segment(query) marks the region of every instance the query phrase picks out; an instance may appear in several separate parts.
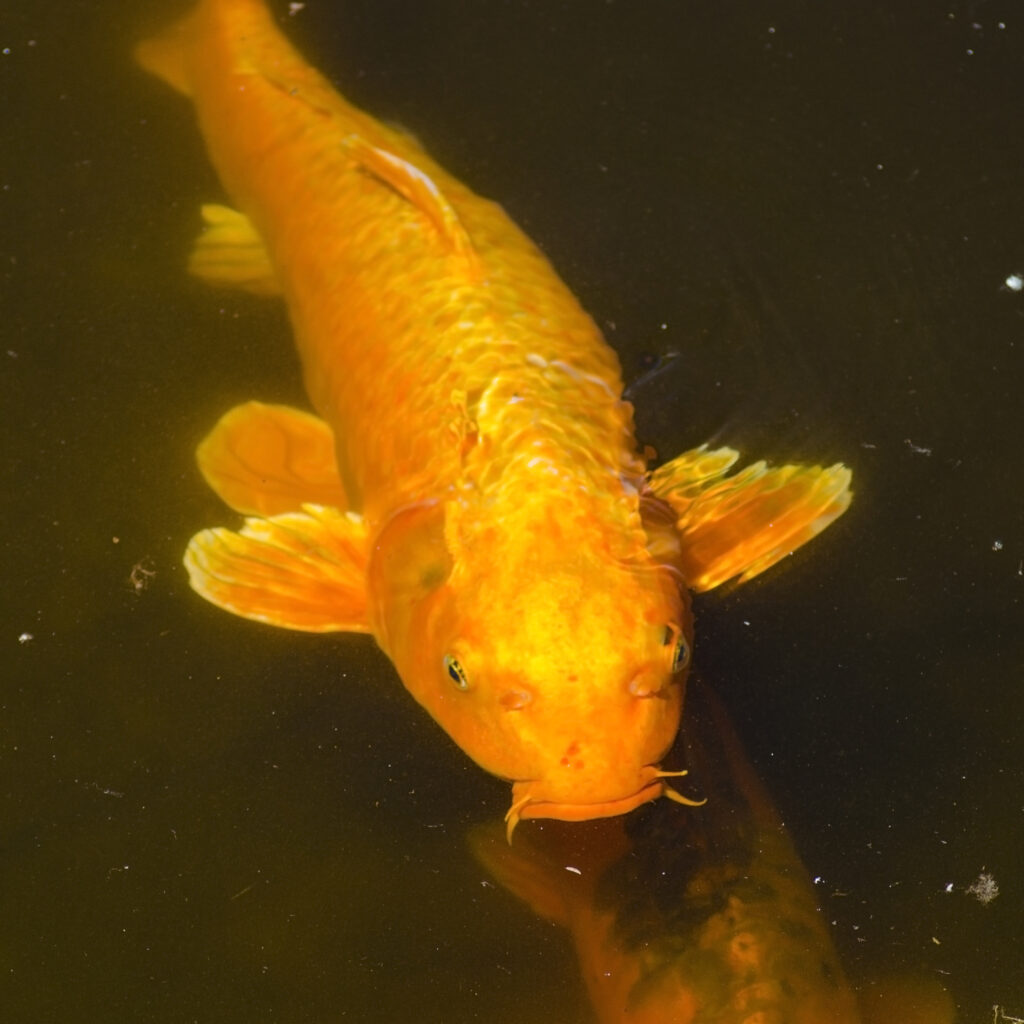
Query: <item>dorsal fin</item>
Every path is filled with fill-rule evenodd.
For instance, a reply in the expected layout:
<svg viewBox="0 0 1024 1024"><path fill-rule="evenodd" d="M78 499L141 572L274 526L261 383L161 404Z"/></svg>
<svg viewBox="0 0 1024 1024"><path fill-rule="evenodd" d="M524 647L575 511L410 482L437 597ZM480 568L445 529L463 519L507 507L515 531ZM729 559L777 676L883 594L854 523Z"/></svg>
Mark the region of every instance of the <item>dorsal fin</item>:
<svg viewBox="0 0 1024 1024"><path fill-rule="evenodd" d="M456 255L464 261L471 276L478 277L479 263L476 251L455 210L437 185L427 173L397 154L373 145L357 134L349 134L343 141L344 148L360 166L390 187L424 214L432 223Z"/></svg>

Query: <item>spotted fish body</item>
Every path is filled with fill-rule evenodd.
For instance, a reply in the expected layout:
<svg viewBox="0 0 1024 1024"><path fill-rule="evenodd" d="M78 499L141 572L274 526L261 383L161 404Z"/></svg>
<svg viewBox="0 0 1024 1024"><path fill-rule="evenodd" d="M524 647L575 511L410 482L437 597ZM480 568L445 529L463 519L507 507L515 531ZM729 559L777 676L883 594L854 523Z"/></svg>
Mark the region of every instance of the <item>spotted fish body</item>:
<svg viewBox="0 0 1024 1024"><path fill-rule="evenodd" d="M209 154L233 206L209 205L190 269L206 280L284 296L315 415L253 402L228 412L198 449L199 465L211 486L248 521L240 531L207 530L193 538L185 558L192 584L204 597L235 613L294 629L370 631L390 656L408 689L477 763L514 783L510 826L521 817L589 818L620 813L670 790L658 765L678 727L691 636L688 592L761 572L836 518L849 503L848 470L756 464L730 476L737 452L697 448L649 473L636 442L616 356L543 255L494 203L476 196L437 165L416 142L351 106L285 41L262 0L203 0L183 21L138 48L139 62L192 98Z"/></svg>
<svg viewBox="0 0 1024 1024"><path fill-rule="evenodd" d="M709 795L708 805L685 817L657 804L630 818L598 822L581 830L549 823L532 828L509 849L498 828L483 825L470 832L471 848L490 873L541 916L570 931L588 998L600 1024L859 1024L855 998L839 962L813 888L790 840L739 747L725 713L705 686L694 686L687 700L687 715L673 757L686 756L695 780Z"/></svg>
<svg viewBox="0 0 1024 1024"><path fill-rule="evenodd" d="M822 891L811 878L765 788L743 750L723 705L704 683L695 684L687 696L687 715L670 757L688 762L694 782L708 795L708 804L685 816L657 803L634 815L572 827L549 821L526 827L511 848L504 840L500 821L470 830L471 850L489 873L542 917L565 928L571 936L587 996L599 1024L952 1024L952 1000L935 977L907 975L859 985L850 984L821 908Z"/></svg>

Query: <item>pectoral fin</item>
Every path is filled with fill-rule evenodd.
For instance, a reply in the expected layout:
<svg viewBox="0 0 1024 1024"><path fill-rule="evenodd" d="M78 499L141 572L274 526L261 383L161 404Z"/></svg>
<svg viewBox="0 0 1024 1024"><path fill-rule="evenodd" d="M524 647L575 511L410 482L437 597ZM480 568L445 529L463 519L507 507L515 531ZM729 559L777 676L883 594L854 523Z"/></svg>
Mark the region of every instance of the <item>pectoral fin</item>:
<svg viewBox="0 0 1024 1024"><path fill-rule="evenodd" d="M850 501L850 471L840 463L827 468L789 465L773 468L760 461L731 476L725 475L740 457L735 450L724 448L710 451L703 447L685 453L651 473L648 481L652 491L674 509L681 546L681 568L692 590L706 591L736 576L741 583L761 573L821 531L845 511Z"/></svg>
<svg viewBox="0 0 1024 1024"><path fill-rule="evenodd" d="M568 890L564 868L560 874L544 853L533 848L528 839L517 836L515 847L506 841L503 826L493 825L474 826L468 834L468 841L474 855L484 868L492 874L503 887L528 905L540 917L565 927L570 924L572 895Z"/></svg>
<svg viewBox="0 0 1024 1024"><path fill-rule="evenodd" d="M205 226L196 242L188 263L189 272L213 285L239 288L259 295L280 295L281 288L262 240L252 223L244 214L219 204L203 204L201 211Z"/></svg>
<svg viewBox="0 0 1024 1024"><path fill-rule="evenodd" d="M245 515L269 516L297 510L306 503L347 509L346 495L338 475L333 435L326 423L312 415L286 406L265 404L253 401L234 407L222 417L198 447L196 455L201 472L211 487L230 507Z"/></svg>
<svg viewBox="0 0 1024 1024"><path fill-rule="evenodd" d="M344 631L369 632L366 584L369 543L361 516L307 503L302 510L266 518L249 518L238 533L224 529L205 530L195 535L189 543L184 560L193 590L225 610L254 620L292 629L314 632Z"/></svg>

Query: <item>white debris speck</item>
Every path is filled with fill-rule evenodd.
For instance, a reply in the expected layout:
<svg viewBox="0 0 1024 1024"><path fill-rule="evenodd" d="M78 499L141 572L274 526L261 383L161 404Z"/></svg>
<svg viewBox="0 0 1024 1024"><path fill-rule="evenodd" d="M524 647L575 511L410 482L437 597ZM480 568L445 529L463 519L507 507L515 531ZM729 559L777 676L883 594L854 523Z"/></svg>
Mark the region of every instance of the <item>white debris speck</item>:
<svg viewBox="0 0 1024 1024"><path fill-rule="evenodd" d="M973 896L984 905L991 903L999 894L999 886L991 874L983 871L964 891Z"/></svg>
<svg viewBox="0 0 1024 1024"><path fill-rule="evenodd" d="M304 9L306 3L300 2L290 2L288 9L289 16L293 16L295 15Z"/></svg>
<svg viewBox="0 0 1024 1024"><path fill-rule="evenodd" d="M1004 284L1007 289L1017 292L1024 290L1024 277L1020 274L1012 273L1005 279Z"/></svg>
<svg viewBox="0 0 1024 1024"><path fill-rule="evenodd" d="M131 590L138 595L145 591L156 574L156 568L152 560L147 556L135 564L130 571L128 582Z"/></svg>
<svg viewBox="0 0 1024 1024"><path fill-rule="evenodd" d="M578 867L567 865L565 867L565 871L571 872L577 875L582 875L582 871Z"/></svg>
<svg viewBox="0 0 1024 1024"><path fill-rule="evenodd" d="M951 882L946 884L944 888L944 892L948 894L952 893L954 890L954 884Z"/></svg>
<svg viewBox="0 0 1024 1024"><path fill-rule="evenodd" d="M999 551L1003 549L1003 542L998 539L993 541L991 548L992 551Z"/></svg>
<svg viewBox="0 0 1024 1024"><path fill-rule="evenodd" d="M34 638L34 634L27 632L22 632L18 638L18 642L23 645L31 642Z"/></svg>

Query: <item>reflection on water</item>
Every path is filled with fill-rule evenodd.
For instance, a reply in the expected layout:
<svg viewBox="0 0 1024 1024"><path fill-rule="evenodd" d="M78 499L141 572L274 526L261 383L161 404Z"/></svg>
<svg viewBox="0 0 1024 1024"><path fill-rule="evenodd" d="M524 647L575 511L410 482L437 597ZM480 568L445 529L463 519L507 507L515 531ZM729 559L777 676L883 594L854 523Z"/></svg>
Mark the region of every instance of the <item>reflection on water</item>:
<svg viewBox="0 0 1024 1024"><path fill-rule="evenodd" d="M502 202L550 254L637 377L666 352L683 353L634 393L642 437L667 455L712 437L757 456L852 462L858 498L846 520L771 577L699 604L696 658L702 677L721 694L809 872L845 974L856 982L893 973L942 981L966 1024L1024 1016L1021 877L1022 701L1020 416L1022 297L1003 283L1024 268L1021 138L1014 119L1024 25L1015 4L698 4L659 0L643 5L425 4L349 1L278 8L290 31L364 105L413 129L462 178ZM504 808L505 787L471 767L412 705L368 641L282 635L208 610L186 590L179 558L189 535L221 514L192 467L194 444L225 407L249 398L298 403L302 394L283 316L272 304L206 292L181 272L201 201L220 198L187 113L128 63L129 44L169 12L120 0L16 6L0 43L11 143L4 149L4 328L6 647L0 686L0 1005L9 1020L586 1022L589 1012L570 936L497 894L465 846L466 830ZM986 904L975 886L986 875L1000 891Z"/></svg>

